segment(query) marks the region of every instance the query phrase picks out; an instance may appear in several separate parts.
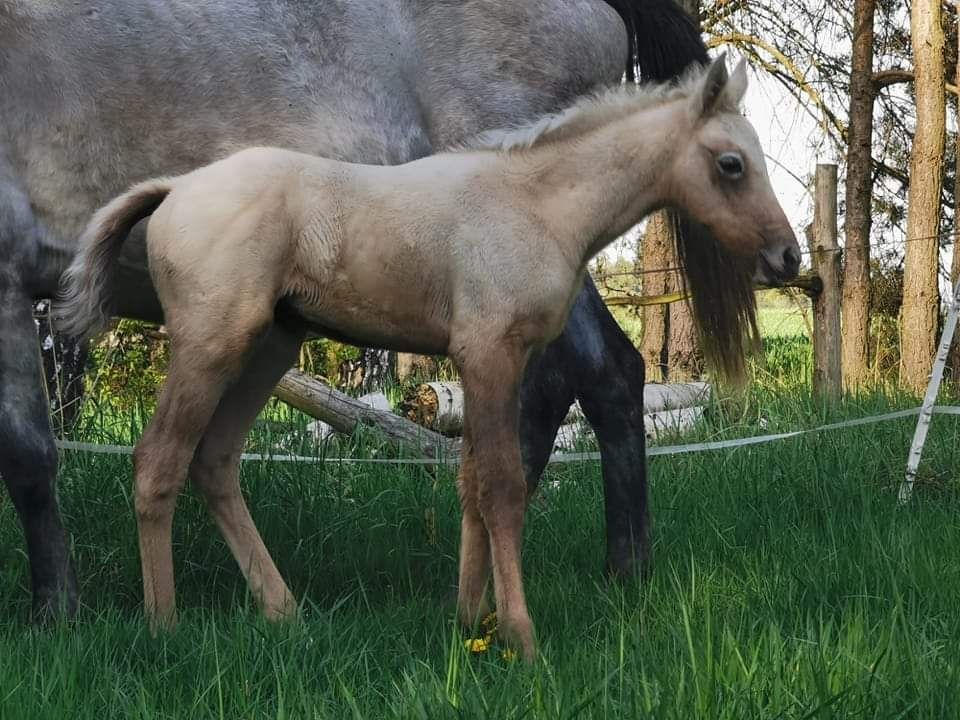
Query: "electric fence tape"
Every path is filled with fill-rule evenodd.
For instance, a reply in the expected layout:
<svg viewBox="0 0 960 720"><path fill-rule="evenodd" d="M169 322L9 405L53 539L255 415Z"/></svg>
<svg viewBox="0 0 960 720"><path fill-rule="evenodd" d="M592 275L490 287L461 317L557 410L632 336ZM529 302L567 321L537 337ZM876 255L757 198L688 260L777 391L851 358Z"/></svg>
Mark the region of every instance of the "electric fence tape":
<svg viewBox="0 0 960 720"><path fill-rule="evenodd" d="M872 416L826 424L818 427L750 437L675 445L647 447L647 457L666 456L730 449L768 443L821 432L873 424L920 415L922 406ZM244 453L240 459L245 461L289 462L311 464L386 464L409 465L457 465L458 458L360 458L315 456L273 453ZM130 455L133 451L133 446L89 443L59 440L57 444L60 450L101 454ZM555 464L594 461L601 459L600 452L562 453L552 453L549 462ZM960 415L960 406L933 406L930 410L935 414Z"/></svg>

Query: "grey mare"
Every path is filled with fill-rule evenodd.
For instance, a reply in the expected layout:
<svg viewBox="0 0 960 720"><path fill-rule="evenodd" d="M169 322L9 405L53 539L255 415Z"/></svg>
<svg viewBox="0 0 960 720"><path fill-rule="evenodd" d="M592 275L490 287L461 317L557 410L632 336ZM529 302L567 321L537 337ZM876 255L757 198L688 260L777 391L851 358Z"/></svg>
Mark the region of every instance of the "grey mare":
<svg viewBox="0 0 960 720"><path fill-rule="evenodd" d="M52 296L78 236L95 208L133 183L152 176L181 174L248 145L268 144L347 161L388 164L404 162L460 142L486 129L510 125L563 107L576 95L620 80L625 71L664 80L707 55L693 24L671 0L469 0L454 2L407 0L298 1L291 0L108 0L58 3L47 0L0 1L0 471L24 529L31 569L34 614L41 617L76 611L77 585L55 494L57 454L45 402L30 301ZM556 429L575 395L597 432L603 456L609 568L628 575L648 558L648 519L642 410L643 364L588 283L579 295L565 332L529 367L522 393L522 437L525 471L534 486L549 455ZM121 262L120 314L155 321L162 318L144 266L141 232ZM252 360L258 380L240 391L261 398L295 357L266 349Z"/></svg>

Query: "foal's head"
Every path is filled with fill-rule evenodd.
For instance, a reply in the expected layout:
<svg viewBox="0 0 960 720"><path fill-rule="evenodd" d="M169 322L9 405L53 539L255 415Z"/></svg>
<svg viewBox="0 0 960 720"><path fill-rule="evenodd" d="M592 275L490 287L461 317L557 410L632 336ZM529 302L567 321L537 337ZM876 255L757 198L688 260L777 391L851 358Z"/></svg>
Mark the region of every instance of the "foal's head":
<svg viewBox="0 0 960 720"><path fill-rule="evenodd" d="M800 252L795 235L771 187L762 150L756 132L739 110L747 85L746 65L742 60L730 76L722 56L696 81L686 102L692 131L688 142L681 144L672 167L669 202L709 229L721 246L733 255L756 265L755 279L766 284L776 284L795 277L799 268Z"/></svg>

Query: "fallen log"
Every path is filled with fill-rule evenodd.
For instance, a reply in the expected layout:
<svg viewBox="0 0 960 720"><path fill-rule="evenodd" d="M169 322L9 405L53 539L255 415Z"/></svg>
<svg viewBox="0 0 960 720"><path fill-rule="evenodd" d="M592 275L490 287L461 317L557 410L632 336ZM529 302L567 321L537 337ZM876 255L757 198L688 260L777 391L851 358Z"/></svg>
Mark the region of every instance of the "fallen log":
<svg viewBox="0 0 960 720"><path fill-rule="evenodd" d="M652 440L679 435L689 431L703 418L705 407L698 405L672 409L668 409L649 413L644 416L645 430L647 438Z"/></svg>
<svg viewBox="0 0 960 720"><path fill-rule="evenodd" d="M462 433L463 415L463 391L458 381L424 383L418 386L405 398L404 407L406 417L412 421L450 436ZM667 383L649 383L644 386L644 411L647 415L710 403L712 387L706 382ZM578 402L573 402L564 422L568 424L584 421L584 416Z"/></svg>
<svg viewBox="0 0 960 720"><path fill-rule="evenodd" d="M289 370L280 381L274 391L274 395L282 401L331 426L339 433L351 434L359 424L375 427L388 439L397 445L422 457L456 457L459 453L460 444L395 414L374 408L366 403L348 396L297 370Z"/></svg>
<svg viewBox="0 0 960 720"><path fill-rule="evenodd" d="M679 435L689 431L703 418L705 407L700 405L687 407L663 410L645 414L644 421L646 438L654 441ZM554 450L558 452L577 452L579 442L592 436L593 431L584 419L561 424L554 442Z"/></svg>
<svg viewBox="0 0 960 720"><path fill-rule="evenodd" d="M712 389L709 383L703 382L687 382L685 383L647 383L644 387L644 412L647 414L676 409L708 404L711 397Z"/></svg>
<svg viewBox="0 0 960 720"><path fill-rule="evenodd" d="M307 432L315 441L319 443L324 441L337 432L335 428L322 420L317 419L310 423L305 428ZM365 394L355 399L360 402L376 410L388 412L392 411L389 401L383 393L379 392Z"/></svg>

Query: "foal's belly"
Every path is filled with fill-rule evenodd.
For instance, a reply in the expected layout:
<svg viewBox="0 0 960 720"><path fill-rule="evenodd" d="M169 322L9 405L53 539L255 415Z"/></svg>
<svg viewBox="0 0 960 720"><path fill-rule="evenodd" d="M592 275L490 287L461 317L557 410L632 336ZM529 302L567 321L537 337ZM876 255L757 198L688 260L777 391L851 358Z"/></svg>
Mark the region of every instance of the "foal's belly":
<svg viewBox="0 0 960 720"><path fill-rule="evenodd" d="M400 303L394 304L371 299L352 304L350 308L325 306L322 300L318 303L311 303L302 298L290 298L287 305L314 333L338 341L362 347L373 347L403 352L433 355L447 354L449 344L449 335L447 327L429 314L418 313Z"/></svg>

